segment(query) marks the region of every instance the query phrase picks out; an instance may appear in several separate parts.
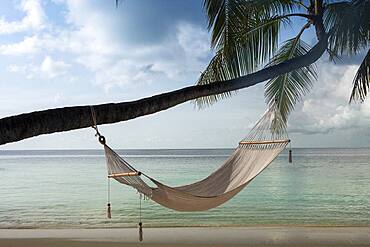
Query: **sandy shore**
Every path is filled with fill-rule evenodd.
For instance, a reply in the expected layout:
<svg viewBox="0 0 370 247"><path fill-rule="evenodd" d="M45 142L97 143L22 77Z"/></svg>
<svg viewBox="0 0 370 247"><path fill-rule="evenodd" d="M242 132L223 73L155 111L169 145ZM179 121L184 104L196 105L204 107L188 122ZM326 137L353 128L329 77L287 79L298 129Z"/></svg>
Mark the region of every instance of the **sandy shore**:
<svg viewBox="0 0 370 247"><path fill-rule="evenodd" d="M144 229L144 242L138 243L138 233L137 229L0 229L0 247L22 247L26 246L31 247L44 247L48 246L59 247L63 246L76 247L82 247L87 246L91 247L140 246L186 246L317 246L370 246L370 227L247 227L231 228L156 228Z"/></svg>

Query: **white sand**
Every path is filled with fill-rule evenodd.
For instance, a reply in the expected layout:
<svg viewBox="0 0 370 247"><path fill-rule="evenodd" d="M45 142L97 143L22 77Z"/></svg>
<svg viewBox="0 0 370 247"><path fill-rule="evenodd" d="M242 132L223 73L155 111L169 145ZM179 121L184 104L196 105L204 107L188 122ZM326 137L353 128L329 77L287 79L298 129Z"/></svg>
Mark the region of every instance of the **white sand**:
<svg viewBox="0 0 370 247"><path fill-rule="evenodd" d="M138 246L144 244L148 246L219 246L332 246L370 246L370 227L244 227L236 228L232 227L214 228L195 228L144 228L144 239L143 243L138 243L138 229L0 229L0 247L35 246L36 247L45 246Z"/></svg>

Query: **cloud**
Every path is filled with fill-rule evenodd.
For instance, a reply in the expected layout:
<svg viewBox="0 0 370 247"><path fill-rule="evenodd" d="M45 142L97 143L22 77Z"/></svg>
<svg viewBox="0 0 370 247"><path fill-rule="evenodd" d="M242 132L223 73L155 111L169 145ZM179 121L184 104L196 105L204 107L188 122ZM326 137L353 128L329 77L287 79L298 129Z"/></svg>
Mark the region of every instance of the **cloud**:
<svg viewBox="0 0 370 247"><path fill-rule="evenodd" d="M176 82L189 80L191 76L198 75L207 62L210 55L208 32L199 26L188 23L178 23L175 27L172 33L160 43L148 47L140 45L136 47L131 44L130 49L123 44L122 48L125 52L112 55L108 55L97 52L86 53L80 54L78 61L95 73L96 83L103 86L106 89L110 89L116 86L121 87L126 87L131 85L157 83L168 81Z"/></svg>
<svg viewBox="0 0 370 247"><path fill-rule="evenodd" d="M22 0L20 4L20 10L24 12L25 16L21 20L17 21L7 21L3 18L0 18L0 34L9 34L27 31L32 30L42 30L45 26L45 22L46 16L39 0Z"/></svg>
<svg viewBox="0 0 370 247"><path fill-rule="evenodd" d="M310 134L331 133L343 130L352 130L368 132L370 127L370 100L367 100L362 104L357 103L349 104L349 98L352 87L352 82L359 65L343 65L333 64L326 62L320 62L319 68L320 68L318 80L312 93L305 97L302 103L298 105L293 113L289 122L289 129L291 133Z"/></svg>
<svg viewBox="0 0 370 247"><path fill-rule="evenodd" d="M46 56L41 64L40 69L40 71L50 78L52 78L63 75L67 73L69 68L71 66L63 61L61 61L53 60L50 56Z"/></svg>
<svg viewBox="0 0 370 247"><path fill-rule="evenodd" d="M0 45L0 53L4 55L18 55L31 54L35 54L41 51L42 44L41 44L40 40L37 35L33 35L35 36L27 36L21 41L17 43L4 44Z"/></svg>
<svg viewBox="0 0 370 247"><path fill-rule="evenodd" d="M205 54L208 54L210 51L210 40L208 32L203 28L198 25L191 24L186 22L178 24L176 28L177 33L175 34L179 44L186 54L190 54L192 58L201 59L205 57Z"/></svg>
<svg viewBox="0 0 370 247"><path fill-rule="evenodd" d="M83 44L87 44L74 51L77 56L76 61L87 68L95 74L95 83L107 89L118 87L126 87L130 85L145 84L156 82L189 80L190 75L199 74L202 68L208 60L210 53L208 33L206 29L194 24L183 22L173 23L171 28L159 42L153 42L149 45L140 43L136 44L126 42L124 37L117 35L121 29L122 24L121 13L108 8L94 8L85 1L66 1L69 11L66 17L69 23L75 27L69 41L63 43Z"/></svg>
<svg viewBox="0 0 370 247"><path fill-rule="evenodd" d="M40 65L31 64L23 65L18 65L14 64L7 66L7 70L14 73L24 74L25 75L27 79L32 79L38 77L51 79L53 78L62 76L67 75L67 73L71 65L64 62L65 61L59 60L55 60L49 56L45 56L43 60Z"/></svg>
<svg viewBox="0 0 370 247"><path fill-rule="evenodd" d="M120 13L108 8L102 8L87 1L65 1L67 11L64 19L69 25L61 27L55 26L51 29L46 29L42 32L27 36L19 42L0 45L0 54L11 56L27 55L44 56L54 53L61 53L69 55L69 64L75 63L89 70L95 77L95 84L100 86L107 90L117 87L123 88L132 85L174 81L179 82L195 83L194 75L198 76L210 57L209 36L206 29L198 25L182 21L173 24L169 32L157 43L149 45L126 43L122 37L116 34L121 24ZM54 71L66 69L66 64L54 63L47 56L40 70L51 78L61 74ZM36 69L30 66L25 66L29 68L18 69L30 72L29 78Z"/></svg>
<svg viewBox="0 0 370 247"><path fill-rule="evenodd" d="M28 79L32 79L38 74L39 70L38 66L32 64L24 65L10 64L7 68L8 71L19 74L26 75L24 76Z"/></svg>
<svg viewBox="0 0 370 247"><path fill-rule="evenodd" d="M144 65L135 63L129 60L123 59L119 61L115 61L111 67L102 67L103 70L95 74L96 84L100 85L107 91L108 91L115 87L129 87L136 84L148 84L152 83L155 79L159 79L163 75L161 72L153 70L153 65L151 64Z"/></svg>

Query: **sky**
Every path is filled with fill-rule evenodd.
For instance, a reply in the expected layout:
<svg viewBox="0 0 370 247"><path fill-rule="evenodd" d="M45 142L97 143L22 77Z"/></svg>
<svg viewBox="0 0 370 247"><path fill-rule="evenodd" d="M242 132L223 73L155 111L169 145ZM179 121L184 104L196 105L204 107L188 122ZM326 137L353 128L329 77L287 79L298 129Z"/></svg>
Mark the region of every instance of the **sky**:
<svg viewBox="0 0 370 247"><path fill-rule="evenodd" d="M165 0L124 0L118 9L113 0L5 0L0 2L0 90L2 94L0 101L0 117L4 117L37 110L68 106L128 101L193 85L213 55L206 20L201 1ZM197 109L193 102L188 102L162 112L128 121L98 127L113 148L233 148L243 138L265 110L264 82L256 86L241 90L233 97L219 102L208 108L201 110ZM364 54L352 58L346 58L334 64L324 55L317 64L319 77L312 90L296 107L289 120L288 128L293 147L370 147L370 100L360 104L348 104L353 78ZM78 130L36 137L2 146L3 149L81 149L100 148L92 128ZM293 25L286 28L280 37L281 41L293 36L304 22L295 18ZM310 44L317 42L311 29L304 34L304 40Z"/></svg>

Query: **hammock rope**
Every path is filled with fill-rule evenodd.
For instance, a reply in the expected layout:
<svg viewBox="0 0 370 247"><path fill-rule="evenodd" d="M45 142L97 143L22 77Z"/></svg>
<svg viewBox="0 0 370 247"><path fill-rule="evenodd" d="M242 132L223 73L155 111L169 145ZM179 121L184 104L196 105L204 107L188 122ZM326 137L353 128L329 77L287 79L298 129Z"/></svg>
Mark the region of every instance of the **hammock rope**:
<svg viewBox="0 0 370 247"><path fill-rule="evenodd" d="M107 218L111 219L112 216L111 211L111 202L110 198L111 190L110 182L110 178L107 178L108 182L107 180L108 187L107 194Z"/></svg>
<svg viewBox="0 0 370 247"><path fill-rule="evenodd" d="M139 229L139 240L140 242L143 241L143 233L142 226L143 228L142 219L142 198L143 194L139 193L139 221L138 225Z"/></svg>
<svg viewBox="0 0 370 247"><path fill-rule="evenodd" d="M144 173L137 170L114 151L104 142L101 142L104 147L108 172L108 177L112 178L121 183L132 187L147 197L166 207L179 211L203 211L220 205L232 198L269 165L286 146L290 141L285 130L275 131L275 126L282 126L282 121L275 109L270 108L256 124L245 138L241 140L238 146L225 163L210 175L201 181L187 185L175 187L171 187L164 184ZM150 186L140 177L143 175L156 185L154 188ZM103 136L97 131L99 139Z"/></svg>
<svg viewBox="0 0 370 247"><path fill-rule="evenodd" d="M91 127L96 131L95 136L98 137L99 142L103 145L105 145L105 137L100 134L97 123L95 110L94 110L93 106L90 106L91 113L92 119L92 123L93 123ZM110 179L108 176L107 181L107 218L111 219L112 215L111 210L111 202L110 198L111 190Z"/></svg>
<svg viewBox="0 0 370 247"><path fill-rule="evenodd" d="M99 141L104 147L108 175L108 179L114 179L120 183L130 186L137 190L139 194L154 201L163 206L178 211L204 211L218 206L226 202L232 198L244 188L274 160L286 147L290 141L287 133L284 128L285 124L282 119L280 114L276 107L270 107L265 113L257 122L245 138L240 141L237 147L227 160L216 170L207 177L202 180L191 184L175 187L169 186L136 169L107 145L104 137L100 133L97 126L96 116L93 107L91 107L93 126ZM140 195L139 216L139 239L142 240L141 204L142 197ZM155 186L149 185L142 178L142 176L150 180ZM110 199L109 197L108 207L110 211Z"/></svg>
<svg viewBox="0 0 370 247"><path fill-rule="evenodd" d="M96 117L96 114L94 109L93 106L90 106L90 107L92 118L93 123L91 127L96 131L95 136L98 137L99 142L103 145L105 145L106 141L105 142L105 137L99 133Z"/></svg>

